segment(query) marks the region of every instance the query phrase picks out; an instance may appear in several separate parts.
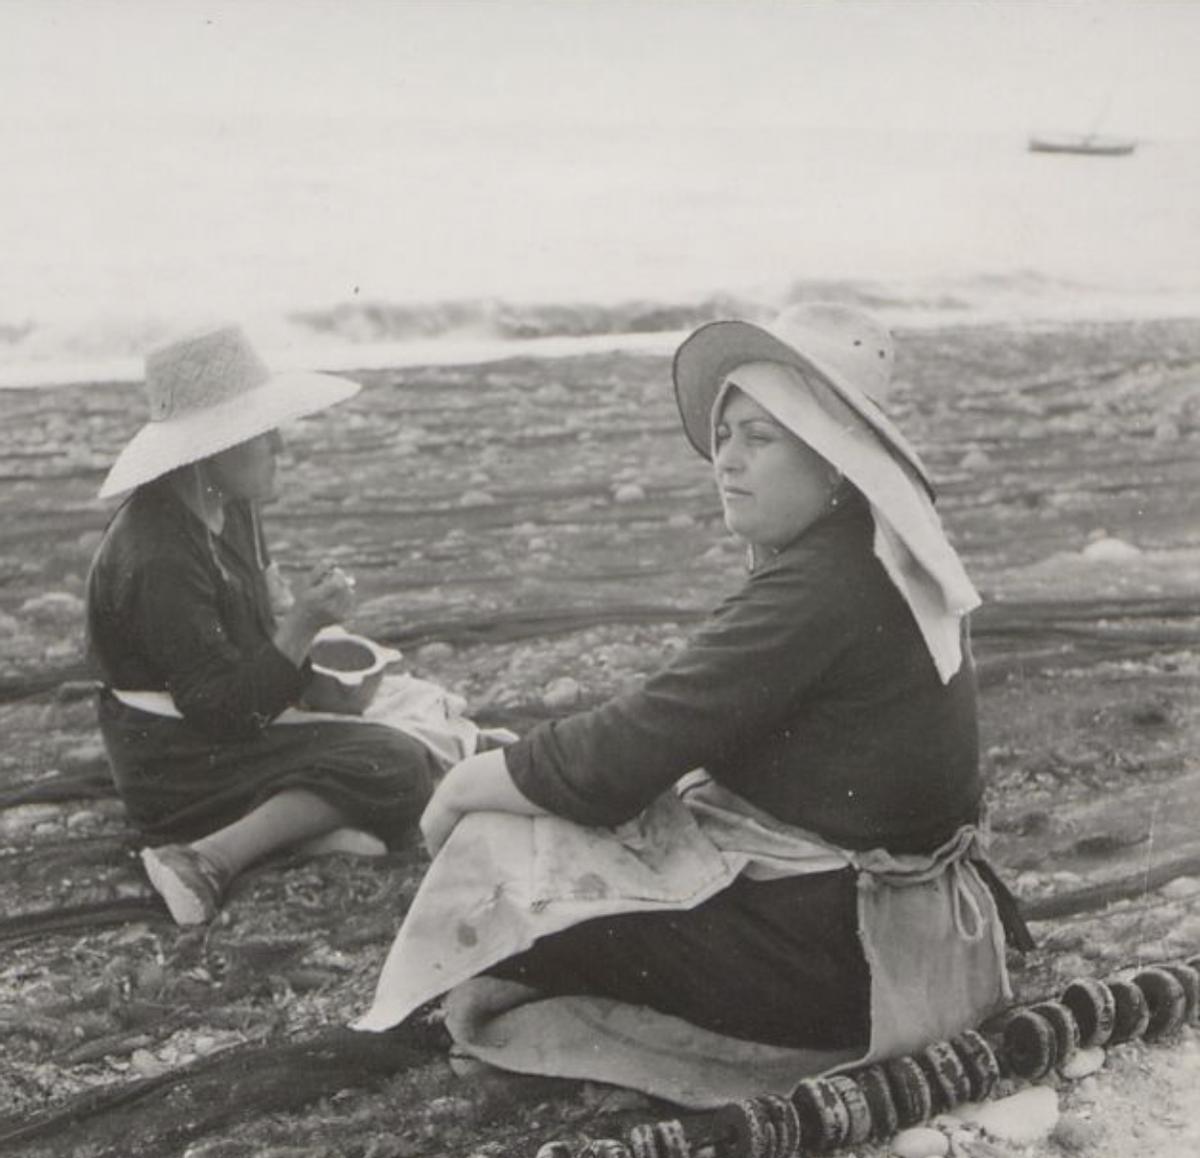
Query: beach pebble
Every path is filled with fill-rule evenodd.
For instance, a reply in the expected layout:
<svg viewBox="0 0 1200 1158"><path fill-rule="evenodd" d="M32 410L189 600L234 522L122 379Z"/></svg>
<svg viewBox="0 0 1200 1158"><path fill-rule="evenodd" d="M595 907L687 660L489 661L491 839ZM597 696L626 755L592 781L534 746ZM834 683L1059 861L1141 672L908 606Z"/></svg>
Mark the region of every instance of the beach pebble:
<svg viewBox="0 0 1200 1158"><path fill-rule="evenodd" d="M472 1102L466 1097L446 1095L434 1098L425 1104L425 1114L431 1121L450 1121L467 1119L473 1108Z"/></svg>
<svg viewBox="0 0 1200 1158"><path fill-rule="evenodd" d="M1083 557L1093 562L1119 562L1139 557L1142 553L1140 549L1129 543L1114 537L1105 537L1089 543L1081 552Z"/></svg>
<svg viewBox="0 0 1200 1158"><path fill-rule="evenodd" d="M450 659L454 654L454 649L452 645L443 641L435 641L426 644L419 648L416 654L417 661L423 664L434 663Z"/></svg>
<svg viewBox="0 0 1200 1158"><path fill-rule="evenodd" d="M974 447L967 452L960 460L959 464L961 468L968 470L977 470L991 466L991 460L987 453L980 448Z"/></svg>
<svg viewBox="0 0 1200 1158"><path fill-rule="evenodd" d="M949 1139L939 1130L929 1127L919 1126L903 1130L894 1136L890 1146L891 1153L899 1158L940 1158L949 1152Z"/></svg>
<svg viewBox="0 0 1200 1158"><path fill-rule="evenodd" d="M542 698L544 706L550 709L561 709L573 707L581 700L582 690L578 682L570 677L560 677L551 682L544 690Z"/></svg>
<svg viewBox="0 0 1200 1158"><path fill-rule="evenodd" d="M253 1152L249 1144L229 1139L219 1139L210 1141L203 1141L191 1144L183 1153L182 1158L249 1158Z"/></svg>
<svg viewBox="0 0 1200 1158"><path fill-rule="evenodd" d="M1078 1049L1059 1069L1059 1073L1065 1078L1072 1080L1077 1080L1096 1072L1104 1066L1106 1053L1100 1045Z"/></svg>
<svg viewBox="0 0 1200 1158"><path fill-rule="evenodd" d="M1160 442L1177 440L1180 436L1180 429L1177 423L1169 419L1158 422L1154 429L1154 436L1155 440Z"/></svg>
<svg viewBox="0 0 1200 1158"><path fill-rule="evenodd" d="M1094 1154L1101 1138L1101 1132L1096 1125L1077 1116L1066 1114L1061 1117L1051 1133L1051 1140L1067 1153Z"/></svg>
<svg viewBox="0 0 1200 1158"><path fill-rule="evenodd" d="M646 496L644 488L639 484L630 482L616 486L613 490L613 501L619 504L638 502L644 500Z"/></svg>
<svg viewBox="0 0 1200 1158"><path fill-rule="evenodd" d="M5 612L0 611L0 637L11 637L17 635L20 631L20 626L18 620L14 617Z"/></svg>
<svg viewBox="0 0 1200 1158"><path fill-rule="evenodd" d="M130 1058L131 1067L139 1074L146 1077L158 1076L164 1072L167 1067L147 1049L140 1048L133 1051Z"/></svg>
<svg viewBox="0 0 1200 1158"><path fill-rule="evenodd" d="M53 626L67 626L82 622L84 611L83 600L77 596L67 592L49 592L26 600L20 605L19 613L36 623Z"/></svg>
<svg viewBox="0 0 1200 1158"><path fill-rule="evenodd" d="M80 771L95 767L104 767L106 760L105 750L102 743L98 741L93 741L75 746L63 752L59 758L60 767L65 772Z"/></svg>
<svg viewBox="0 0 1200 1158"><path fill-rule="evenodd" d="M100 686L95 680L68 680L59 685L55 692L55 700L60 703L71 703L88 698L98 693Z"/></svg>
<svg viewBox="0 0 1200 1158"><path fill-rule="evenodd" d="M1161 896L1169 900L1182 900L1193 896L1200 891L1200 877L1190 876L1176 878L1164 885L1158 890Z"/></svg>
<svg viewBox="0 0 1200 1158"><path fill-rule="evenodd" d="M463 507L491 505L495 503L495 499L490 492L479 489L468 489L460 496L459 505Z"/></svg>
<svg viewBox="0 0 1200 1158"><path fill-rule="evenodd" d="M66 820L66 827L68 831L73 832L83 829L93 827L99 823L100 817L98 813L88 808L69 815Z"/></svg>
<svg viewBox="0 0 1200 1158"><path fill-rule="evenodd" d="M677 513L670 516L667 521L668 526L674 528L682 528L689 527L695 524L695 519L690 515L686 513Z"/></svg>
<svg viewBox="0 0 1200 1158"><path fill-rule="evenodd" d="M970 1117L966 1120L980 1127L989 1135L999 1140L1023 1144L1045 1137L1052 1131L1059 1117L1057 1092L1046 1086L1030 1086L1009 1097L971 1107ZM958 1107L960 1116L966 1107Z"/></svg>
<svg viewBox="0 0 1200 1158"><path fill-rule="evenodd" d="M0 812L0 832L12 834L27 830L34 830L41 824L59 816L60 810L58 805L33 803L13 807Z"/></svg>
<svg viewBox="0 0 1200 1158"><path fill-rule="evenodd" d="M77 547L81 553L89 555L93 554L100 544L103 538L103 532L99 530L88 530L80 534L77 539Z"/></svg>

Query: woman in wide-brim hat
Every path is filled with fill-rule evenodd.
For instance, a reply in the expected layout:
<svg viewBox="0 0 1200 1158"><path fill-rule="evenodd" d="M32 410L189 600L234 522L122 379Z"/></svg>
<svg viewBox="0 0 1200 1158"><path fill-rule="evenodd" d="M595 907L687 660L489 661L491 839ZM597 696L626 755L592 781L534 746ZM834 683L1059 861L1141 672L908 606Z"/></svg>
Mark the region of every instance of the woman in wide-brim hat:
<svg viewBox="0 0 1200 1158"><path fill-rule="evenodd" d="M271 726L281 712L300 701L312 676L307 653L319 630L346 617L352 606L351 580L336 567L322 566L291 592L271 563L258 508L275 496L280 424L318 412L357 393L357 383L326 374L269 372L240 330L230 326L171 343L147 355L145 384L151 415L114 462L99 494L126 496L98 547L86 584L89 651L102 681L98 719L117 788L131 818L154 844L141 854L150 879L179 924L203 923L216 913L227 884L247 865L279 849L350 828L360 849L398 844L411 831L428 796L436 763L424 746L397 730L359 721L328 721Z"/></svg>
<svg viewBox="0 0 1200 1158"><path fill-rule="evenodd" d="M461 1049L497 1066L630 1084L675 1101L707 1105L791 1085L805 1074L895 1053L960 1031L991 1010L1006 994L1000 911L1009 899L983 864L977 826L983 786L978 765L975 679L963 621L978 599L934 512L929 476L917 453L880 408L892 374L892 343L886 330L867 315L837 305L791 309L767 328L736 320L703 326L682 344L673 363L677 399L686 435L713 467L727 525L749 548L751 575L669 663L639 687L597 708L538 726L511 747L457 764L437 788L421 824L435 859L394 945L361 1028L383 1030L449 989L448 1022Z"/></svg>

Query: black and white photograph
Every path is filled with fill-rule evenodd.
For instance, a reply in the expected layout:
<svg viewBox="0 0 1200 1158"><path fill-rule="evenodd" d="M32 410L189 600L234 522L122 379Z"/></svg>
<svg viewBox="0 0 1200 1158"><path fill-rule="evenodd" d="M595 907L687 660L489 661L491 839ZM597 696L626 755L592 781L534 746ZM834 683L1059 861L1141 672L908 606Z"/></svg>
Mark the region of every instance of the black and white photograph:
<svg viewBox="0 0 1200 1158"><path fill-rule="evenodd" d="M0 1157L42 1158L1195 1158L1200 1137L1200 3L1159 0L0 0Z"/></svg>

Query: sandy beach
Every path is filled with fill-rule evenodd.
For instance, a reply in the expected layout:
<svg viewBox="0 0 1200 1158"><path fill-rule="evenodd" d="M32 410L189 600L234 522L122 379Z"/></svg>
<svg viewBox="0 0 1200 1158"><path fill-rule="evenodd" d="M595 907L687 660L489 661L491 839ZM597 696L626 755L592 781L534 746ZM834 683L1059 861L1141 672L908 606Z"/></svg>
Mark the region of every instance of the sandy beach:
<svg viewBox="0 0 1200 1158"><path fill-rule="evenodd" d="M213 927L191 932L173 927L138 871L135 840L108 785L82 652L82 586L109 508L92 498L108 464L142 418L138 386L98 383L0 393L0 727L0 896L0 1153L45 1158L186 1154L191 1158L413 1158L424 1155L532 1155L548 1139L605 1136L670 1113L640 1097L566 1082L460 1080L419 1027L368 1055L347 1053L325 1069L303 1043L340 1041L334 1032L365 1007L380 962L423 870L422 854L275 862L248 874ZM919 329L900 333L896 414L939 480L941 515L986 601L974 623L995 857L1033 916L1039 949L1011 964L1020 1001L1053 996L1071 979L1200 955L1200 602L1200 321L1185 319ZM404 649L406 669L461 692L478 720L515 729L603 698L658 666L742 571L741 551L724 531L706 469L677 431L666 356L633 351L357 372L365 388L352 402L288 430L282 496L266 518L283 569L298 571L331 554L356 576L360 601L352 627ZM1061 1115L1053 1134L1030 1144L958 1137L963 1155L1190 1155L1200 1151L1200 1037L1192 1027L1162 1042L1113 1048L1102 1071L1077 1083L1055 1077Z"/></svg>

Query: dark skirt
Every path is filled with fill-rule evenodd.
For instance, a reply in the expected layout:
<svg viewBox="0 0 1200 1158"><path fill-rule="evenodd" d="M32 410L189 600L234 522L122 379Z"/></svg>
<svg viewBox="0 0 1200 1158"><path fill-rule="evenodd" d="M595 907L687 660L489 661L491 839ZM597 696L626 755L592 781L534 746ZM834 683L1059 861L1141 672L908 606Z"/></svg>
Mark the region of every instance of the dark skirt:
<svg viewBox="0 0 1200 1158"><path fill-rule="evenodd" d="M724 1035L766 1044L823 1049L866 1047L870 1031L870 975L858 934L856 878L852 869L762 882L740 878L728 888L690 911L625 914L588 921L538 941L532 948L487 971L492 975L529 984L550 995L595 995L646 1006Z"/></svg>
<svg viewBox="0 0 1200 1158"><path fill-rule="evenodd" d="M99 722L115 785L132 821L153 841L194 841L236 820L285 789L306 789L340 809L349 825L371 832L394 848L412 837L415 824L429 798L439 766L424 744L389 727L347 720L270 726L253 738L220 742L181 721L132 709L106 692L99 701Z"/></svg>

